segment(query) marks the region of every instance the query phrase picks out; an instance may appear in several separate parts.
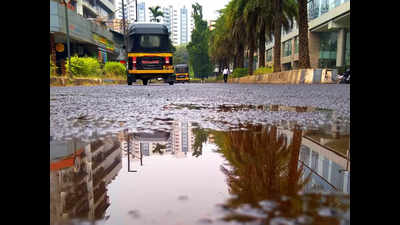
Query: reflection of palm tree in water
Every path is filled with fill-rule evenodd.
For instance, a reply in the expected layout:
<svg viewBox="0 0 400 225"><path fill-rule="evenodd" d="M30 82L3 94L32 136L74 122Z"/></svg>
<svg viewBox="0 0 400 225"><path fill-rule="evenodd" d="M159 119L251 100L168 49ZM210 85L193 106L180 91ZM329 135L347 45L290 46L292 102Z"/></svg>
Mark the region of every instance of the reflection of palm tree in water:
<svg viewBox="0 0 400 225"><path fill-rule="evenodd" d="M153 153L157 153L162 155L164 152L160 150L162 149L166 149L166 146L164 145L160 145L162 144L157 143L155 149L154 148Z"/></svg>
<svg viewBox="0 0 400 225"><path fill-rule="evenodd" d="M208 133L208 132L203 129L197 128L193 128L193 130L192 131L195 137L195 139L193 147L193 151L192 156L198 157L198 156L202 155L202 145L207 141Z"/></svg>
<svg viewBox="0 0 400 225"><path fill-rule="evenodd" d="M277 128L273 126L264 127L260 126L246 126L247 130L243 130L226 132L219 132L215 136L217 145L219 145L221 152L229 162L232 167L228 168L221 166L221 170L227 175L227 181L229 188L229 192L235 196L231 198L224 204L224 209L230 209L229 214L223 218L228 221L232 220L245 222L258 219L263 224L269 224L274 215L271 211L279 212L279 217L296 218L303 214L307 214L313 218L313 224L336 224L337 220L327 219L318 215L317 208L322 206L322 202L321 198L328 198L317 194L305 196L298 195L310 178L302 179L302 167L298 168L298 160L301 141L301 135L302 131L296 126L291 144L288 147L286 137L281 135L277 138ZM258 208L260 210L260 218L234 211L244 204L249 204L254 208ZM264 210L261 203L265 200L274 201L278 205L275 209ZM324 202L328 207L337 207L340 205L335 198L331 198ZM269 215L266 219L262 217L264 213ZM289 200L282 200L282 196L286 196Z"/></svg>

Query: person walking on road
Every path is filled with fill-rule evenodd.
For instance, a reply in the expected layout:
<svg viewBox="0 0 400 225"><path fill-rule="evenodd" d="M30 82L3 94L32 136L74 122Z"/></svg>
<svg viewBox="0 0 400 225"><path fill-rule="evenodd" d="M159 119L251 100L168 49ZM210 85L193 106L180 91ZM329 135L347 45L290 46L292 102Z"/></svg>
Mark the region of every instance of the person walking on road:
<svg viewBox="0 0 400 225"><path fill-rule="evenodd" d="M225 67L225 69L223 71L224 82L227 83L227 79L228 77L229 71L228 67Z"/></svg>

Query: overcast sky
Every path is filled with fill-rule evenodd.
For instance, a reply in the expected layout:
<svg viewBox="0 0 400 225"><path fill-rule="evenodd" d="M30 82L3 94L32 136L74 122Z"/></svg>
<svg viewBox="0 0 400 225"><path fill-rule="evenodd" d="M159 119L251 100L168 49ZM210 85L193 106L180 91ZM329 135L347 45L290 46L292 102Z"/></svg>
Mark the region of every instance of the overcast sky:
<svg viewBox="0 0 400 225"><path fill-rule="evenodd" d="M203 19L208 20L214 20L218 17L218 13L216 11L225 7L225 5L231 0L138 0L138 3L143 2L145 2L146 8L147 9L152 6L160 5L161 7L171 5L175 7L178 7L178 9L184 5L189 9L191 10L192 9L191 5L197 2L202 6L203 10Z"/></svg>

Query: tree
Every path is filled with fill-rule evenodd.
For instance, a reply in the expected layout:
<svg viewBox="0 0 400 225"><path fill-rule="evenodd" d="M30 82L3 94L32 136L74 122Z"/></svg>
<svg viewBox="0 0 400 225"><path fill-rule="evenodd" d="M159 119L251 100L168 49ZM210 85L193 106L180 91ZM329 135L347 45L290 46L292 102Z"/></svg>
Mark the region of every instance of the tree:
<svg viewBox="0 0 400 225"><path fill-rule="evenodd" d="M173 61L174 65L179 64L189 64L189 54L187 49L185 45L179 45L181 46L177 46L173 56Z"/></svg>
<svg viewBox="0 0 400 225"><path fill-rule="evenodd" d="M198 156L202 155L202 147L203 143L207 142L208 134L209 133L205 130L197 127L195 128L193 128L192 131L195 137L195 140L193 146L193 151L192 156L198 157Z"/></svg>
<svg viewBox="0 0 400 225"><path fill-rule="evenodd" d="M161 17L165 16L162 14L164 13L158 10L162 7L158 6L154 6L156 7L149 7L150 12L151 11L153 18L149 21L156 22L160 22L160 19L157 18L161 16Z"/></svg>
<svg viewBox="0 0 400 225"><path fill-rule="evenodd" d="M291 27L293 26L293 19L296 18L298 14L296 1L292 0L272 0L272 8L274 12L273 20L274 46L274 66L273 68L274 72L281 72L281 60L280 62L281 54L281 34L282 28L287 31Z"/></svg>
<svg viewBox="0 0 400 225"><path fill-rule="evenodd" d="M307 7L307 0L298 0L298 16L299 38L299 68L310 68L310 59L309 55L308 38L308 28Z"/></svg>
<svg viewBox="0 0 400 225"><path fill-rule="evenodd" d="M188 43L187 48L189 55L189 62L193 68L194 76L198 78L203 78L211 74L213 69L208 52L208 47L210 32L207 26L207 22L202 19L202 6L197 3L192 5L193 11L192 17L194 18L195 26L191 36L191 42Z"/></svg>

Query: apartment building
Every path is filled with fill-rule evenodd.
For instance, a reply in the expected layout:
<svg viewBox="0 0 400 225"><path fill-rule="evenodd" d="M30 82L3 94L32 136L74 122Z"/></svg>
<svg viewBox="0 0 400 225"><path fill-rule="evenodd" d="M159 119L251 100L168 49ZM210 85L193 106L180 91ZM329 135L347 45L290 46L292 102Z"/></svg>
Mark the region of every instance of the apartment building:
<svg viewBox="0 0 400 225"><path fill-rule="evenodd" d="M350 67L350 0L310 0L308 3L308 20L309 34L308 32L310 61L312 68L322 68L341 69ZM290 31L282 31L281 44L281 67L283 71L298 68L298 27L295 23ZM274 41L272 40L266 43L266 66L272 66L273 62L273 51Z"/></svg>
<svg viewBox="0 0 400 225"><path fill-rule="evenodd" d="M136 5L135 0L124 0L124 11L126 20L128 24L131 24L135 22L136 18ZM122 4L122 0L118 0L118 3L116 4L118 7L118 11L116 12L117 18L122 19L123 17Z"/></svg>
<svg viewBox="0 0 400 225"><path fill-rule="evenodd" d="M110 60L114 60L118 57L122 43L110 29L114 29L110 26L114 18L114 10L115 12L114 2L110 0L79 0L75 1L70 1L67 6L69 29L70 48L71 56L76 55L80 57L87 56L97 56L100 62L104 63ZM65 5L55 0L50 0L50 50L51 60L55 63L58 68L57 74L65 74L65 64L67 56L67 35L65 11Z"/></svg>
<svg viewBox="0 0 400 225"><path fill-rule="evenodd" d="M162 11L164 15L161 19L161 23L165 24L167 26L170 33L170 37L172 42L175 46L182 44L186 44L190 42L191 38L191 34L194 28L194 24L193 19L191 15L191 11L184 6L178 9L171 5L164 7L162 7Z"/></svg>
<svg viewBox="0 0 400 225"><path fill-rule="evenodd" d="M146 22L146 9L145 2L141 2L137 4L138 10L137 8L138 14L138 22Z"/></svg>
<svg viewBox="0 0 400 225"><path fill-rule="evenodd" d="M183 8L180 9L180 44L187 44L188 42L189 29L189 24L188 17L189 19L188 11L184 5Z"/></svg>

